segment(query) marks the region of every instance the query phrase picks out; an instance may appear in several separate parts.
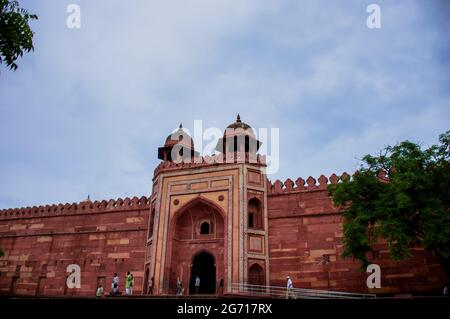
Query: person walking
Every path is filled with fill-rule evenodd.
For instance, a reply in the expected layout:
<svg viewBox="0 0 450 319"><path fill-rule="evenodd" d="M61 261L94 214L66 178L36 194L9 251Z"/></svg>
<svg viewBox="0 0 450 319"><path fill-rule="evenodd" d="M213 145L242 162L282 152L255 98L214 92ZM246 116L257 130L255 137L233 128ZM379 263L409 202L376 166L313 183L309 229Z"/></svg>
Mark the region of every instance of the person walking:
<svg viewBox="0 0 450 319"><path fill-rule="evenodd" d="M184 289L182 284L180 281L180 295L184 295Z"/></svg>
<svg viewBox="0 0 450 319"><path fill-rule="evenodd" d="M217 290L217 295L223 295L223 290L224 282L223 278L221 279L220 280Z"/></svg>
<svg viewBox="0 0 450 319"><path fill-rule="evenodd" d="M126 295L132 295L133 286L134 282L134 278L131 272L128 271L127 274L126 278L126 282L125 286L126 288Z"/></svg>
<svg viewBox="0 0 450 319"><path fill-rule="evenodd" d="M177 277L176 290L176 295L181 295L182 284L181 283L180 277Z"/></svg>
<svg viewBox="0 0 450 319"><path fill-rule="evenodd" d="M99 285L97 290L96 293L96 297L99 298L103 297L104 291L104 290L102 286L103 285Z"/></svg>
<svg viewBox="0 0 450 319"><path fill-rule="evenodd" d="M287 278L286 296L286 299L291 299L289 298L293 297L293 283L290 277L290 276L285 277Z"/></svg>
<svg viewBox="0 0 450 319"><path fill-rule="evenodd" d="M114 273L114 276L112 282L112 295L114 296L118 294L119 286L119 278L117 273Z"/></svg>
<svg viewBox="0 0 450 319"><path fill-rule="evenodd" d="M198 275L197 274L195 281L195 290L196 294L199 294L200 284L200 279Z"/></svg>
<svg viewBox="0 0 450 319"><path fill-rule="evenodd" d="M152 295L153 294L154 278L155 277L151 277L150 281L148 283L148 294Z"/></svg>

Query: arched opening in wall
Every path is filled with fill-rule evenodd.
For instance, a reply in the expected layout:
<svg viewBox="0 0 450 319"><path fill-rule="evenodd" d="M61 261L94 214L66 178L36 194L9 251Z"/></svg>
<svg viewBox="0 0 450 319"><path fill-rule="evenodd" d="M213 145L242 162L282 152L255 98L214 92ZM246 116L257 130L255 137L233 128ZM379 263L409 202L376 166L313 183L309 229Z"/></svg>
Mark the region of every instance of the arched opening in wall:
<svg viewBox="0 0 450 319"><path fill-rule="evenodd" d="M200 227L200 233L201 235L205 235L210 234L211 229L210 228L210 224L207 222L203 222Z"/></svg>
<svg viewBox="0 0 450 319"><path fill-rule="evenodd" d="M212 206L199 201L187 208L177 215L172 235L172 238L176 240L177 245L182 245L188 240L205 239L205 235L210 239L224 240L224 220L220 213Z"/></svg>
<svg viewBox="0 0 450 319"><path fill-rule="evenodd" d="M148 238L151 238L153 235L154 222L155 216L155 209L153 208L150 214L149 226L148 235L149 233Z"/></svg>
<svg viewBox="0 0 450 319"><path fill-rule="evenodd" d="M176 290L177 279L180 278L182 285L185 290L185 294L195 293L194 278L191 278L200 271L199 276L201 280L200 292L205 293L215 293L215 289L217 278L224 278L224 268L225 240L226 226L224 222L224 212L213 202L203 198L199 197L187 203L176 212L170 223L168 233L169 240L167 256L170 256L170 265L164 273L164 278L165 284L162 288L164 293L173 294ZM197 256L199 249L202 251L214 252L214 262L208 262L206 257ZM209 230L206 228L209 223Z"/></svg>
<svg viewBox="0 0 450 319"><path fill-rule="evenodd" d="M254 285L265 285L265 277L263 268L258 264L256 263L249 267L248 274L248 283Z"/></svg>
<svg viewBox="0 0 450 319"><path fill-rule="evenodd" d="M262 229L263 227L263 221L262 206L260 201L256 198L253 198L249 200L247 209L248 213L248 227L251 228L258 229Z"/></svg>
<svg viewBox="0 0 450 319"><path fill-rule="evenodd" d="M192 263L189 290L190 294L215 294L216 288L216 268L214 256L204 251L197 254L194 258ZM199 279L199 285L197 289L196 286L197 276Z"/></svg>

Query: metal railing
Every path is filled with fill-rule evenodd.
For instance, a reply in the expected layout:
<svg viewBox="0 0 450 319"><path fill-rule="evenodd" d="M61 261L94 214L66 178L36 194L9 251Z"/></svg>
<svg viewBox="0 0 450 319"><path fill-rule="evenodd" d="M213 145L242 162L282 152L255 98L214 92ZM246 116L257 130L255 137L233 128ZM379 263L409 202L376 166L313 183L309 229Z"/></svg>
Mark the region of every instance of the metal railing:
<svg viewBox="0 0 450 319"><path fill-rule="evenodd" d="M232 293L237 294L261 298L281 298L304 299L363 299L376 298L376 294L368 294L344 292L298 288L293 288L289 290L285 287L279 286L266 286L238 283L232 283Z"/></svg>

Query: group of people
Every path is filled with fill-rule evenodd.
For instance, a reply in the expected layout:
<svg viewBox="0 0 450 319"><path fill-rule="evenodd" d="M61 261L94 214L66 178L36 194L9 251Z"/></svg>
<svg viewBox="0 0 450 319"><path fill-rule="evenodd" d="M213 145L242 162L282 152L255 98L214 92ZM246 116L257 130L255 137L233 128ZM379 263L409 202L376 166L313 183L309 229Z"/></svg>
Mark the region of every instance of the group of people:
<svg viewBox="0 0 450 319"><path fill-rule="evenodd" d="M177 277L177 280L175 294L178 295L183 295L185 290L180 279L180 277ZM200 294L201 280L198 274L196 277L195 275L194 282L195 294ZM223 294L224 279L221 279L218 285L216 293L219 294Z"/></svg>
<svg viewBox="0 0 450 319"><path fill-rule="evenodd" d="M183 287L180 277L177 277L176 288L175 294L178 296L181 295L183 295L185 290ZM194 281L195 291L196 295L197 294L199 293L200 285L200 279L198 275L197 275Z"/></svg>
<svg viewBox="0 0 450 319"><path fill-rule="evenodd" d="M126 291L126 295L133 295L134 278L133 274L128 271L126 276L125 287ZM116 296L121 294L119 287L119 278L117 273L114 274L111 287L110 296ZM292 280L289 275L286 278L287 281L286 286L286 299L295 298L294 288ZM184 289L179 276L176 284L176 295L184 295ZM201 281L199 276L197 275L194 281L195 293L199 294L200 285ZM148 283L148 287L147 294L153 294L154 278L153 276ZM443 292L442 292L444 296L450 296L450 284L444 285ZM99 297L103 297L104 291L102 285L99 285L97 289L96 296ZM221 279L218 289L222 289L223 293L223 279Z"/></svg>
<svg viewBox="0 0 450 319"><path fill-rule="evenodd" d="M129 296L133 294L134 278L133 274L129 271L128 271L126 275L125 284L125 293L128 297ZM109 294L110 296L114 296L121 295L122 294L119 288L119 277L117 273L114 273L114 274L111 285L111 289ZM99 285L97 289L96 296L96 297L100 298L104 296L104 289L102 285Z"/></svg>

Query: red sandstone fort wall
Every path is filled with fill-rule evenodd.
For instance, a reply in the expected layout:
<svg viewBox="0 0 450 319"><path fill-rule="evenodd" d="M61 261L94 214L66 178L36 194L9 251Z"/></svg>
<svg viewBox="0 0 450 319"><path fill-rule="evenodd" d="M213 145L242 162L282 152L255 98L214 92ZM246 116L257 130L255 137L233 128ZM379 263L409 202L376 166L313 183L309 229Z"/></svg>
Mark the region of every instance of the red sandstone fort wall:
<svg viewBox="0 0 450 319"><path fill-rule="evenodd" d="M48 295L94 295L98 282L103 282L107 292L110 288L113 273L117 272L121 278L120 289L124 291L124 277L127 270L135 274L135 294L140 294L142 289L146 239L150 207L147 197L130 199L35 207L0 211L0 244L6 255L0 259L0 293L13 293L31 295L43 294ZM306 180L268 182L269 255L270 263L270 285L285 285L287 275L291 276L296 287L358 292L367 292L366 281L368 274L361 272L359 262L339 257L343 251L342 238L342 215L332 204L326 190L328 183L338 183L340 178L333 174L329 179L322 175L317 181L311 177ZM398 293L426 291L439 291L448 278L436 258L418 247L413 250L413 258L400 262L391 260L386 245L381 243L375 248L377 253L370 257L373 262L381 266L381 288L370 292L377 293ZM66 289L66 267L70 264L78 264L81 268L81 289Z"/></svg>
<svg viewBox="0 0 450 319"><path fill-rule="evenodd" d="M121 281L119 285L120 290L124 291L125 273L130 270L135 276L135 293L141 293L143 281L143 270L149 206L147 197L130 199L95 202L86 201L79 204L54 205L29 208L4 210L0 211L0 246L6 255L0 259L0 293L7 294L12 293L30 295L94 295L99 282L103 284L107 293L110 289L113 273L118 272ZM81 269L81 289L66 289L67 268L68 264L78 264Z"/></svg>
<svg viewBox="0 0 450 319"><path fill-rule="evenodd" d="M332 204L332 200L328 195L326 189L328 182L337 183L340 178L333 174L329 179L322 175L317 181L311 177L305 181L299 177L295 183L289 179L283 183L279 180L272 184L268 183L269 252L271 285L284 285L286 281L286 275L290 275L296 287L358 292L369 292L366 285L367 273L361 271L359 262L340 257L343 251L342 236L342 215ZM413 257L404 261L394 261L389 258L389 253L385 244L381 243L375 247L376 253L372 256L368 256L372 262L381 266L381 289L373 289L372 293L440 292L443 285L448 279L437 258L429 254L420 247L413 249Z"/></svg>

